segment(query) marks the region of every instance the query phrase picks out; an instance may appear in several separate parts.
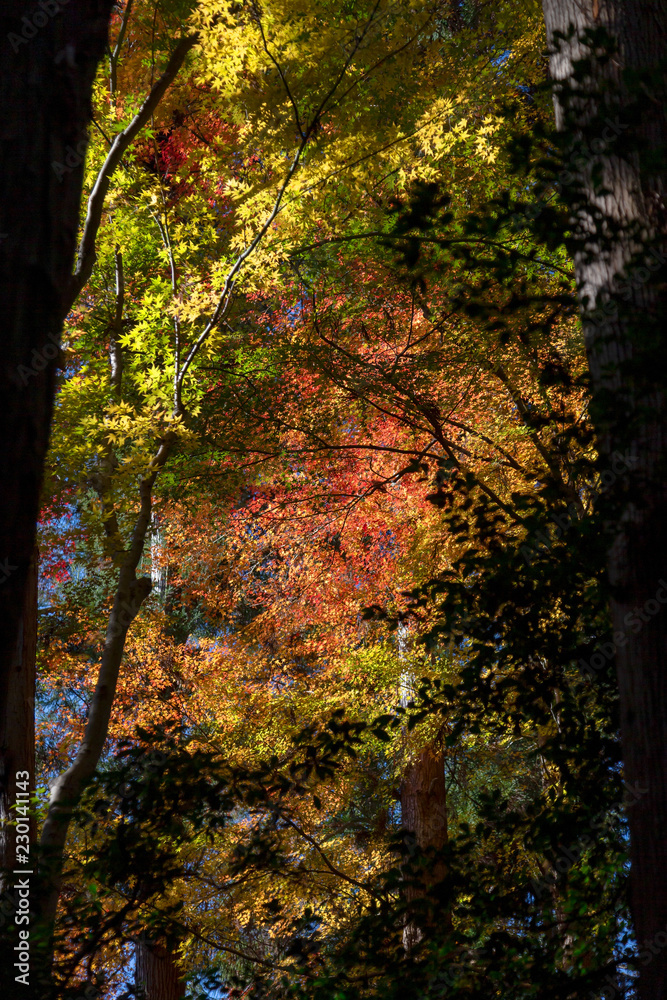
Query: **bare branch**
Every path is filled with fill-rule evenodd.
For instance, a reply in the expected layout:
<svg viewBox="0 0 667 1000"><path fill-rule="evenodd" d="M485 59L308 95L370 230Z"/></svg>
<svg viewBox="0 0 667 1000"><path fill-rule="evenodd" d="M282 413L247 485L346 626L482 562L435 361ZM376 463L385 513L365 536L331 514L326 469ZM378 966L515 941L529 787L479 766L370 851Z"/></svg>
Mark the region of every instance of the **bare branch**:
<svg viewBox="0 0 667 1000"><path fill-rule="evenodd" d="M168 253L170 264L172 296L175 303L178 290L178 278L167 218L167 207L161 183L160 187L165 215L165 222L163 224L158 215L154 216L162 237L163 244ZM178 381L180 369L180 322L178 316L175 312L173 317L174 339L173 389L173 398L174 412L178 412L179 403L178 388Z"/></svg>
<svg viewBox="0 0 667 1000"><path fill-rule="evenodd" d="M465 237L454 239L450 239L409 234L399 234L378 230L329 238L297 248L291 252L295 255L332 244L337 244L372 238L380 239L388 241L409 241L428 244L432 244L442 247L458 245L478 244L484 247L490 247L553 270L557 271L568 278L572 275L564 268L552 261L546 261L531 254L524 253L510 245L483 237Z"/></svg>
<svg viewBox="0 0 667 1000"><path fill-rule="evenodd" d="M83 738L73 761L52 786L49 805L40 840L40 846L48 887L40 903L39 921L49 930L54 922L62 880L62 872L65 844L74 809L85 785L95 771L105 745L128 630L151 590L151 577L136 576L151 518L152 489L159 471L166 462L173 444L173 435L166 435L150 464L147 476L142 479L140 490L140 508L128 548L123 554L113 606L108 622L97 682L90 706Z"/></svg>
<svg viewBox="0 0 667 1000"><path fill-rule="evenodd" d="M330 873L375 897L380 898L369 885L359 881L343 872L332 863L316 840L289 817L284 814L281 817L285 823L291 827L299 835L312 845L324 862Z"/></svg>
<svg viewBox="0 0 667 1000"><path fill-rule="evenodd" d="M369 19L361 32L355 36L355 43L333 83L318 106L309 125L304 129L299 124L298 112L282 72L278 66L281 77L296 116L296 121L301 137L301 141L279 190L270 213L253 240L239 256L226 276L224 286L212 316L188 353L177 381L175 415L182 414L182 388L184 379L191 364L216 324L225 313L230 303L234 285L234 279L245 261L254 251L263 238L278 214L285 194L311 136L345 76L354 57L374 21L374 17L379 4L378 0ZM265 42L266 51L276 66L278 65L269 52Z"/></svg>
<svg viewBox="0 0 667 1000"><path fill-rule="evenodd" d="M120 340L122 333L122 324L125 288L124 283L123 258L117 245L115 253L116 273L116 305L113 325L111 333L109 350L111 373L110 378L112 387L116 396L120 399L122 388L123 362L123 355Z"/></svg>
<svg viewBox="0 0 667 1000"><path fill-rule="evenodd" d="M303 139L305 134L301 122L298 106L289 86L284 72L281 66L269 49L264 30L259 13L255 13L255 19L261 35L263 47L267 55L271 60L276 68L280 77L294 112L295 122L299 135Z"/></svg>
<svg viewBox="0 0 667 1000"><path fill-rule="evenodd" d="M124 11L118 36L114 49L109 51L109 92L112 97L115 95L117 78L117 65L120 52L124 39L130 14L133 6L133 0L127 0L126 6Z"/></svg>
<svg viewBox="0 0 667 1000"><path fill-rule="evenodd" d="M225 313L230 301L234 286L234 279L245 261L253 252L261 241L276 217L285 193L298 166L310 134L306 133L295 154L279 190L270 213L253 240L238 257L227 274L222 291L215 309L204 329L191 348L186 357L178 377L176 415L182 413L182 388L184 379L191 364L218 321Z"/></svg>
<svg viewBox="0 0 667 1000"><path fill-rule="evenodd" d="M198 34L193 34L181 40L170 57L167 67L144 101L140 109L127 127L116 136L98 175L88 201L87 213L76 265L65 300L64 315L69 312L81 291L89 279L96 259L95 244L102 217L105 199L112 177L122 157L138 133L148 121L181 67L188 53L198 41Z"/></svg>

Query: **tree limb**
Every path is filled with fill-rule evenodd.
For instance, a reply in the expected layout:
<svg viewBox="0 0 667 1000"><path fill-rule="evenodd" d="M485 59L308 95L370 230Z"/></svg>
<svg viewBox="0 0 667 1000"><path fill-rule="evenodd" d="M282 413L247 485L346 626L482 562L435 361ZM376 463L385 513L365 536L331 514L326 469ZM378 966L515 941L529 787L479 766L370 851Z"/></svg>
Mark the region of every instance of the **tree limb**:
<svg viewBox="0 0 667 1000"><path fill-rule="evenodd" d="M75 270L65 297L64 316L68 313L91 275L96 258L95 243L102 217L105 199L113 175L122 157L138 133L148 121L181 67L188 53L198 41L199 35L193 34L181 40L172 54L164 73L154 85L137 113L127 127L116 136L98 175L88 200L87 212Z"/></svg>

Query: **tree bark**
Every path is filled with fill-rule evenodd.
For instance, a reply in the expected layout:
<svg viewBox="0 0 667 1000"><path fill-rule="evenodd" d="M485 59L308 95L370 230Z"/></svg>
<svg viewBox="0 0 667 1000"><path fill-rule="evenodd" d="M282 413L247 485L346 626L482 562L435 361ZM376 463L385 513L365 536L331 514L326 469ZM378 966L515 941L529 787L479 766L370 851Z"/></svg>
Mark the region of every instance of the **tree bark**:
<svg viewBox="0 0 667 1000"><path fill-rule="evenodd" d="M121 568L120 578L107 628L105 643L96 686L92 699L83 739L72 764L61 774L52 786L49 805L40 840L40 866L45 885L40 895L40 920L45 925L51 925L55 918L60 889L64 848L72 816L86 783L92 776L98 764L106 739L127 633L151 587L150 577L135 577L134 566Z"/></svg>
<svg viewBox="0 0 667 1000"><path fill-rule="evenodd" d="M400 792L402 827L414 840L415 845L422 851L439 850L446 846L448 837L446 785L443 752L429 746L419 752L405 770ZM423 896L426 891L445 877L446 871L442 863L436 863L425 877L423 890L417 886L406 887L405 896L408 902ZM420 941L424 930L413 920L406 925L403 934L404 947L408 950Z"/></svg>
<svg viewBox="0 0 667 1000"><path fill-rule="evenodd" d="M11 792L6 783L13 780L15 769L34 771L34 703L26 703L26 692L34 686L34 654L28 647L33 640L29 608L35 599L35 582L31 572L44 462L48 444L61 330L66 309L65 297L74 263L92 87L97 65L105 50L112 0L78 0L67 5L60 0L32 6L20 0L4 0L0 12L0 107L0 301L3 310L0 343L0 597L0 746L4 754L3 809ZM12 835L3 845L6 857L14 854ZM14 764L22 756L29 762L25 769ZM3 962L3 968L13 969L13 960ZM17 645L22 651L17 672Z"/></svg>
<svg viewBox="0 0 667 1000"><path fill-rule="evenodd" d="M0 134L3 153L0 168L0 294L6 313L0 350L0 388L4 396L0 416L0 676L0 747L15 757L32 730L17 718L15 706L8 704L18 629L28 578L30 556L34 543L44 460L48 444L61 325L91 273L95 258L95 244L109 182L124 152L155 110L197 39L193 35L179 41L167 65L127 128L117 135L91 192L75 269L74 262L92 86L98 62L107 47L108 22L113 0L71 0L47 0L31 9L19 0L7 0L0 15L0 37L7 40L0 70L3 113ZM96 767L104 742L127 630L150 589L150 580L135 575L145 539L154 474L142 483L142 509L120 579L105 644L100 674L82 747L72 765L56 782L41 839L40 882L32 898L37 915L38 972L46 984L51 961L50 942L59 892L64 845L71 816L82 789ZM159 470L169 449L161 447L155 461Z"/></svg>
<svg viewBox="0 0 667 1000"><path fill-rule="evenodd" d="M108 22L114 0L47 0L31 9L21 0L4 0L0 17L3 54L0 63L0 241L0 300L4 311L0 344L0 483L0 706L5 705L39 513L39 498L51 421L62 323L90 275L95 259L95 243L110 180L123 154L151 116L197 40L195 35L180 40L163 71L130 124L116 136L90 197L75 269L74 265L92 86L98 62L107 48ZM0 707L0 747L7 745L6 719Z"/></svg>
<svg viewBox="0 0 667 1000"><path fill-rule="evenodd" d="M178 967L171 952L162 945L140 940L136 944L135 957L136 966L135 973L135 981L136 987L142 1000L182 1000L185 994L185 985L183 980L180 976Z"/></svg>
<svg viewBox="0 0 667 1000"><path fill-rule="evenodd" d="M48 443L65 295L73 269L92 87L97 65L105 50L112 0L79 0L67 4L62 0L31 6L20 0L4 0L0 17L1 58L0 63L0 296L3 311L0 344L0 559L0 705L5 706L34 545L44 459ZM2 713L0 744L7 745L6 716Z"/></svg>
<svg viewBox="0 0 667 1000"><path fill-rule="evenodd" d="M647 87L641 106L626 123L611 115L606 128L573 167L586 203L578 221L583 240L574 260L593 387L593 409L601 453L608 457L616 452L633 455L632 471L618 478L610 491L612 516L608 564L619 690L625 779L635 791L636 802L629 810L632 914L642 958L639 990L642 1000L665 1000L667 993L667 845L667 627L667 589L662 582L667 576L667 373L665 251L667 247L665 62L667 55L667 3L663 0L542 0L549 42L556 31L604 28L618 40L618 53L606 63L592 63L589 101L584 93L568 109L558 81L572 81L574 61L585 52L575 35L550 56L550 70L554 83L557 126L575 138L606 110L599 95L605 84L619 100L622 113L633 98L625 70L640 72L653 68L658 94ZM638 240L652 245L652 256L637 264ZM608 194L595 190L594 173L598 168ZM605 234L596 212L614 223ZM652 159L636 152L642 142ZM622 132L622 145L613 142L613 133Z"/></svg>

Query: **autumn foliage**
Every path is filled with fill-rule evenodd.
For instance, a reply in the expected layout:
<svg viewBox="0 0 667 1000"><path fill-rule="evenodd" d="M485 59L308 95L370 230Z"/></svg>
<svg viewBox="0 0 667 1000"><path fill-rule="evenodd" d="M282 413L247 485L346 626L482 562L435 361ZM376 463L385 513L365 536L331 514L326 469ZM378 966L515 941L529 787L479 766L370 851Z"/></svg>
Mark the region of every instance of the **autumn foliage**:
<svg viewBox="0 0 667 1000"><path fill-rule="evenodd" d="M42 519L38 750L43 784L68 768L85 734L126 556L139 537L137 575L153 586L128 623L104 747L94 777L86 778L64 857L55 966L62 991L95 980L104 996L127 996L136 941L153 940L186 980L190 996L204 996L207 974L235 996L429 996L585 996L611 967L624 926L622 831L613 698L606 687L597 703L576 662L605 629L598 576L577 555L575 535L595 506L596 462L587 415L586 364L567 253L524 213L536 176L518 172L509 145L549 114L539 10L533 5L302 2L165 4L120 5L111 32L121 43L112 83L100 72L86 172L89 193L115 134L125 127L172 49L172 37L194 31L198 39L179 74L112 179L97 239L94 273L67 321ZM406 829L402 819L419 762L443 772L439 831ZM589 821L588 809L605 814L605 832L562 871L558 843ZM548 635L572 635L568 655L559 660ZM572 787L589 766L594 795ZM517 985L502 949L522 963ZM590 938L578 943L594 897ZM542 586L531 566L547 565ZM94 922L82 931L76 909Z"/></svg>

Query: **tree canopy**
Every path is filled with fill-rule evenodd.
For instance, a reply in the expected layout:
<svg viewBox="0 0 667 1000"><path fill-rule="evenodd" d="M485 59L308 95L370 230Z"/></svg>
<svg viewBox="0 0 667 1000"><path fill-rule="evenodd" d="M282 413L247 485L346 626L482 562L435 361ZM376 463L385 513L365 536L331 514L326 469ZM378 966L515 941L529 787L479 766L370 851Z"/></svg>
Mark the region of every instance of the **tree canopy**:
<svg viewBox="0 0 667 1000"><path fill-rule="evenodd" d="M639 460L633 442L599 432L605 400L591 357L590 315L582 307L582 240L593 239L581 192L595 181L605 239L618 239L591 155L618 155L630 127L606 108L604 145L584 147L599 125L563 87L555 121L543 9L531 0L361 0L233 0L126 0L113 8L107 54L95 77L85 157L78 257L69 289L39 527L35 781L16 800L16 858L31 859L30 987L36 997L331 999L635 997L639 973L661 955L667 934L642 937L628 890L630 831L650 792L639 770L627 775L615 657L664 612L667 582L658 577L643 603L618 619L614 573L607 572L610 529ZM606 66L610 39L580 35L578 43ZM3 946L14 947L20 925L4 905ZM644 240L646 286L665 264ZM66 159L51 166L61 180L73 169ZM30 814L29 853L20 837Z"/></svg>

